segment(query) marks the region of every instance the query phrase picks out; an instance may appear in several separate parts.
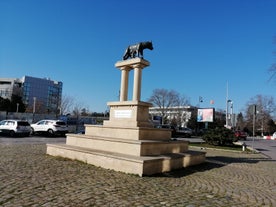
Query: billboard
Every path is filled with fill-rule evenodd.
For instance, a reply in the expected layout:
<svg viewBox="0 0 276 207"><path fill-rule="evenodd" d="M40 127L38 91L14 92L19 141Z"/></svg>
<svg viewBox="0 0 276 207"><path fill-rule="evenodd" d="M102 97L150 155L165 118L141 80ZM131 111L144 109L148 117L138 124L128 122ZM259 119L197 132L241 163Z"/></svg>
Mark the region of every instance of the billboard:
<svg viewBox="0 0 276 207"><path fill-rule="evenodd" d="M212 122L214 121L214 117L215 111L214 113L214 108L200 108L202 109L198 109L197 118L197 122Z"/></svg>

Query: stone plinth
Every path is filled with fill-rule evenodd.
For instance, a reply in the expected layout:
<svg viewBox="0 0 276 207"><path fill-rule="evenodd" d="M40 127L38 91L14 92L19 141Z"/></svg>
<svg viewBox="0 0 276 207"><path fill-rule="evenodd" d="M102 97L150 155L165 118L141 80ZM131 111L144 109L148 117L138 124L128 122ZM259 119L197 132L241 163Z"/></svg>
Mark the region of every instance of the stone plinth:
<svg viewBox="0 0 276 207"><path fill-rule="evenodd" d="M121 102L108 102L107 104L110 108L110 117L109 121L104 121L104 125L106 126L121 127L153 127L153 126L149 121L150 117L149 116L149 107L153 106L152 105L152 104L146 102L136 101L125 101Z"/></svg>
<svg viewBox="0 0 276 207"><path fill-rule="evenodd" d="M149 66L149 62L140 58L137 58L118 62L114 65L121 70L121 90L119 102L107 102L110 109L110 119L104 122L102 126L94 125L85 125L85 135L67 134L66 144L47 144L47 154L55 156L59 156L82 161L86 163L105 168L123 172L137 174L141 176L165 172L201 163L205 161L205 152L194 152L188 150L188 142L184 141L175 141L171 140L171 129L158 129L154 128L149 120L149 108L152 104L140 101L142 73L142 69ZM128 78L130 70L134 70L134 75L133 96L131 101L128 100Z"/></svg>

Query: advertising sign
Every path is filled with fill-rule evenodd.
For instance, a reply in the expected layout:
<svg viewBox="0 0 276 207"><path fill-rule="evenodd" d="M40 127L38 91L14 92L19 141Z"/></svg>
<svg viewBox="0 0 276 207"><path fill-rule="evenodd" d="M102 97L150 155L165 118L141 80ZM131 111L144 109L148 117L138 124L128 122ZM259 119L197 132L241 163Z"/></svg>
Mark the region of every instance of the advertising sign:
<svg viewBox="0 0 276 207"><path fill-rule="evenodd" d="M214 108L201 108L203 109L198 109L197 118L197 122L213 122L214 120Z"/></svg>

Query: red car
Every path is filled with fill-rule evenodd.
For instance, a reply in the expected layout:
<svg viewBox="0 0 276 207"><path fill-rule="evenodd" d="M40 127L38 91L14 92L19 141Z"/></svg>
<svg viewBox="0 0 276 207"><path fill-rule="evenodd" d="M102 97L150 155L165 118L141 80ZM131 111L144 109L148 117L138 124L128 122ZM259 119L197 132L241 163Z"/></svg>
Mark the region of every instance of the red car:
<svg viewBox="0 0 276 207"><path fill-rule="evenodd" d="M243 131L237 131L236 130L235 135L236 138L246 140L247 136L247 133Z"/></svg>

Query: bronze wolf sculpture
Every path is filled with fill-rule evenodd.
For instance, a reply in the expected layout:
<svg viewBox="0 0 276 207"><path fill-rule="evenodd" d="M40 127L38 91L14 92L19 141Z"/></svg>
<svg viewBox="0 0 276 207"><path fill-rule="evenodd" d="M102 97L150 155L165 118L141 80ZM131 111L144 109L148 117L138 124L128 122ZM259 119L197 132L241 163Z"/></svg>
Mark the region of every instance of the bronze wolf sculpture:
<svg viewBox="0 0 276 207"><path fill-rule="evenodd" d="M153 46L151 41L147 41L145 42L141 42L137 44L128 46L124 54L123 59L124 60L128 59L129 58L135 58L137 54L137 57L139 57L143 58L143 51L144 49L148 49L153 50Z"/></svg>

